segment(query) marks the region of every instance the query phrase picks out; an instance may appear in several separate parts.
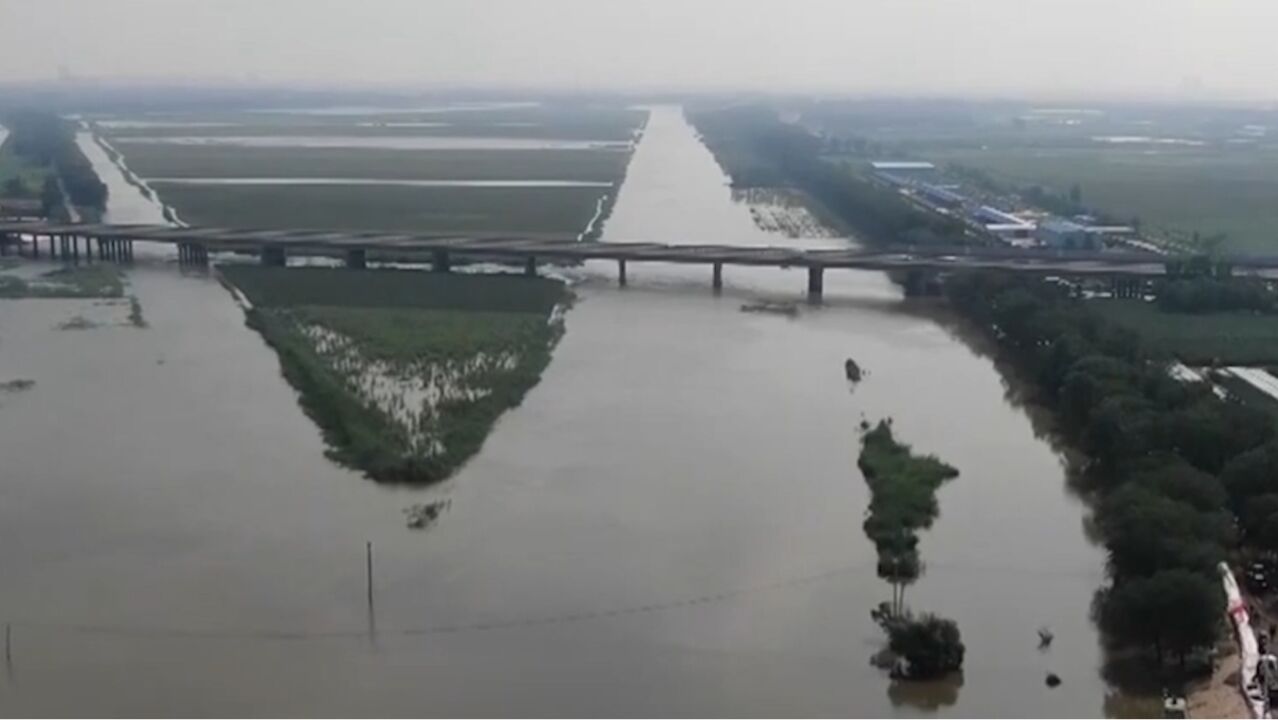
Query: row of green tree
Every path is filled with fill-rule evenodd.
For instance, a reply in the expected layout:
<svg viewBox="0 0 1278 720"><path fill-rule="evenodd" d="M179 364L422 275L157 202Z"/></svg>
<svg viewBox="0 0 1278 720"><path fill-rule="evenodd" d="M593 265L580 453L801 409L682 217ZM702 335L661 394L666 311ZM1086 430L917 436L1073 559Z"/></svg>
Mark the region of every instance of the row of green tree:
<svg viewBox="0 0 1278 720"><path fill-rule="evenodd" d="M1039 389L1043 400L1056 409L1061 431L1091 459L1086 476L1094 501L1096 525L1106 544L1112 584L1098 593L1094 611L1103 630L1115 642L1152 649L1160 661L1169 656L1180 657L1213 643L1221 623L1223 597L1215 567L1240 543L1278 550L1278 472L1278 447L1271 419L1256 409L1217 397L1205 384L1176 382L1167 372L1167 359L1147 352L1139 338L1109 323L1089 305L1052 285L1026 278L981 273L953 277L945 290L954 305L990 331Z"/></svg>
<svg viewBox="0 0 1278 720"><path fill-rule="evenodd" d="M3 120L10 133L6 145L9 150L31 165L51 167L61 179L71 202L75 205L100 211L104 209L107 196L107 188L99 179L91 164L76 144L72 124L49 112L28 110L11 113ZM55 179L51 188L48 183L40 192L47 206L53 199L57 188ZM46 211L52 211L53 207L46 207Z"/></svg>
<svg viewBox="0 0 1278 720"><path fill-rule="evenodd" d="M1163 311L1192 314L1231 311L1248 311L1262 313L1273 312L1278 306L1278 294L1265 282L1243 278L1201 276L1175 279L1164 282L1159 289L1156 300Z"/></svg>
<svg viewBox="0 0 1278 720"><path fill-rule="evenodd" d="M829 160L824 157L824 141L799 126L781 122L772 111L754 105L694 113L691 118L735 186L792 186L802 190L863 238L883 244L963 244L967 242L964 227L959 221L920 211L897 191L868 177L862 163L849 163Z"/></svg>

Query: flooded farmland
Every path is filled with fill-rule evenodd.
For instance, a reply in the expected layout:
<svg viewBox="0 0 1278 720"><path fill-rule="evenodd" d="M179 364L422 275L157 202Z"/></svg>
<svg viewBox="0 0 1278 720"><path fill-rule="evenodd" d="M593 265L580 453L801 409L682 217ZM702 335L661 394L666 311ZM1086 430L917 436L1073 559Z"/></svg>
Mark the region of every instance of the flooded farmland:
<svg viewBox="0 0 1278 720"><path fill-rule="evenodd" d="M326 460L319 432L301 411L272 351L243 322L243 313L216 280L152 259L127 273L151 327L104 327L76 334L55 329L88 300L0 301L0 380L31 378L34 388L0 397L0 568L0 620L13 626L13 663L1 684L0 712L126 714L919 715L1097 716L1106 707L1100 648L1087 608L1103 578L1104 554L1085 539L1083 506L1068 492L1062 460L1015 404L993 365L876 273L828 272L824 307L801 306L793 317L740 312L745 302L800 300L805 278L801 271L726 268L724 293L711 293L709 269L632 264L624 290L607 262L566 271L579 297L549 368L520 406L502 417L480 453L449 481L427 489L379 486ZM858 422L891 416L900 440L945 459L962 473L938 492L940 518L922 537L923 578L907 590L907 604L955 618L968 648L964 677L946 686L898 686L868 662L882 640L869 611L891 592L875 575L875 551L860 529L870 494L856 467ZM601 239L836 247L852 240L762 230L676 107L654 108ZM448 509L424 532L405 528L404 508L444 500ZM373 542L375 605L366 603L365 542ZM112 180L110 218L139 190ZM849 356L868 372L853 390L843 376ZM1047 653L1037 650L1038 627L1051 627L1057 639ZM1048 671L1064 679L1057 689L1043 686Z"/></svg>

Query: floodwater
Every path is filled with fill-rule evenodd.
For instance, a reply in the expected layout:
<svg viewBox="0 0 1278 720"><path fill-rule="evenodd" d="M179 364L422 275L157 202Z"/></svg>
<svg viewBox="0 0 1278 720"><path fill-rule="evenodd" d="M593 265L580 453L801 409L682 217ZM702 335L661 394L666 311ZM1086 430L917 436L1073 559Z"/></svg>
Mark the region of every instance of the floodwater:
<svg viewBox="0 0 1278 720"><path fill-rule="evenodd" d="M127 166L127 159L121 158L119 167L113 162L92 132L81 130L76 133L76 143L108 190L108 205L101 221L116 224L164 224L168 222L164 215L164 206L157 200L158 196L149 186L146 181L135 174Z"/></svg>
<svg viewBox="0 0 1278 720"><path fill-rule="evenodd" d="M740 304L758 296L799 300L806 276L799 271L726 269L724 294L711 294L709 269L630 264L630 287L618 288L608 262L573 271L579 297L543 381L501 419L479 455L450 481L424 491L380 486L325 461L321 437L279 375L278 362L216 281L153 261L129 273L150 328L112 326L76 332L53 329L82 304L75 301L0 302L0 381L31 377L34 389L0 396L0 621L13 623L12 662L0 680L0 714L191 715L817 715L1098 716L1104 711L1099 648L1087 607L1102 578L1103 554L1084 539L1084 508L1068 493L1061 460L1013 404L992 364L907 303L879 273L828 272L826 304L792 318L739 312ZM868 662L882 640L869 611L889 596L860 527L869 496L856 466L858 420L892 416L901 438L956 465L962 474L939 491L940 517L921 542L927 573L907 594L908 604L956 618L968 646L962 687L897 686ZM808 243L758 231L676 108L656 107L605 231L605 241ZM448 499L447 511L425 532L405 528L404 507ZM375 612L368 612L364 542L373 542ZM870 373L854 390L842 376L849 355ZM1057 634L1050 652L1035 649L1041 624ZM1048 670L1064 678L1061 688L1044 687Z"/></svg>
<svg viewBox="0 0 1278 720"><path fill-rule="evenodd" d="M252 148L347 148L408 150L433 150L446 149L469 150L627 150L632 146L630 141L547 139L514 137L392 136L365 137L361 136L281 135L277 136L131 136L117 140L120 145L147 144L210 146L228 146Z"/></svg>

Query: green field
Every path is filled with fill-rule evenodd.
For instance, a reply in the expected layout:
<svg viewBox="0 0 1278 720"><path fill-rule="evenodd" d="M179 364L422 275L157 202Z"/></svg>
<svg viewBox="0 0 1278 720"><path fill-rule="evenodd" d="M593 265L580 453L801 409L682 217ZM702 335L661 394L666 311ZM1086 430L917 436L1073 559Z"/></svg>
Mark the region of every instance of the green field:
<svg viewBox="0 0 1278 720"><path fill-rule="evenodd" d="M328 185L307 186L301 185L194 185L154 182L152 186L166 203L176 208L184 221L194 225L271 228L316 228L340 230L369 229L396 231L480 233L486 232L576 234L584 228L594 213L599 199L612 191L608 188L590 187L540 188L501 188Z"/></svg>
<svg viewBox="0 0 1278 720"><path fill-rule="evenodd" d="M255 265L227 265L220 270L256 305L271 307L318 305L353 307L396 307L493 312L522 312L546 314L565 298L562 283L547 279L508 275L475 275L460 273L436 273L428 275L416 270L383 270L362 272L336 268L312 268L283 270Z"/></svg>
<svg viewBox="0 0 1278 720"><path fill-rule="evenodd" d="M1278 250L1278 149L1263 146L1246 149L1196 148L1159 150L1105 147L1084 148L992 146L988 149L973 148L928 150L928 156L936 161L956 163L985 170L998 179L1020 186L1043 184L1064 195L1075 182L1081 187L1083 203L1124 219L1140 217L1146 231L1162 232L1173 236L1227 234L1224 249L1241 252L1273 252Z"/></svg>
<svg viewBox="0 0 1278 720"><path fill-rule="evenodd" d="M1246 365L1278 364L1278 316L1246 312L1231 312L1200 314L1175 314L1162 312L1155 304L1138 300L1096 300L1095 306L1105 317L1139 334L1151 350L1174 356L1188 364L1199 365L1215 363Z"/></svg>
<svg viewBox="0 0 1278 720"><path fill-rule="evenodd" d="M478 451L494 422L537 382L563 329L553 309L571 298L562 282L505 275L467 275L385 270L289 269L234 265L220 268L224 276L243 291L253 304L247 319L278 352L285 377L299 390L302 406L323 431L333 458L380 481L433 482L447 477Z"/></svg>
<svg viewBox="0 0 1278 720"><path fill-rule="evenodd" d="M623 175L629 156L627 152L603 149L525 150L452 149L440 150L403 150L356 148L294 148L194 145L119 142L115 146L125 157L130 168L141 176L149 178L349 178L403 180L555 180L613 182Z"/></svg>

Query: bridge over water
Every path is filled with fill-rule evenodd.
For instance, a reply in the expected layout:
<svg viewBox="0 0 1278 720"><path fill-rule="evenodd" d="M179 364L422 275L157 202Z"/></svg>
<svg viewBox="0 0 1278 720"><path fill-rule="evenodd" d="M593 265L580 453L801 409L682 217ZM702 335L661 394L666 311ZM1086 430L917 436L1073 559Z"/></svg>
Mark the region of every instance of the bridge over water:
<svg viewBox="0 0 1278 720"><path fill-rule="evenodd" d="M371 257L428 259L436 270L447 271L457 260L492 260L522 264L526 273L535 274L538 262L609 260L617 262L619 282L625 285L627 263L652 262L708 265L712 270L713 287L721 289L724 265L806 268L810 296L821 296L825 270L846 269L939 273L979 269L1077 278L1090 277L1108 278L1125 288L1144 278L1164 277L1167 257L1145 252L1121 251L1070 251L1038 248L909 246L829 249L803 249L780 246L763 247L642 242L584 242L564 235L471 235L286 229L242 229L156 225L56 224L44 222L0 222L0 252L25 251L38 258L45 244L50 257L69 262L132 261L134 241L175 245L182 265L207 265L210 252L254 253L267 265L285 265L288 257L339 257L352 267L363 268ZM1221 259L1236 273L1278 278L1278 256L1240 255Z"/></svg>

